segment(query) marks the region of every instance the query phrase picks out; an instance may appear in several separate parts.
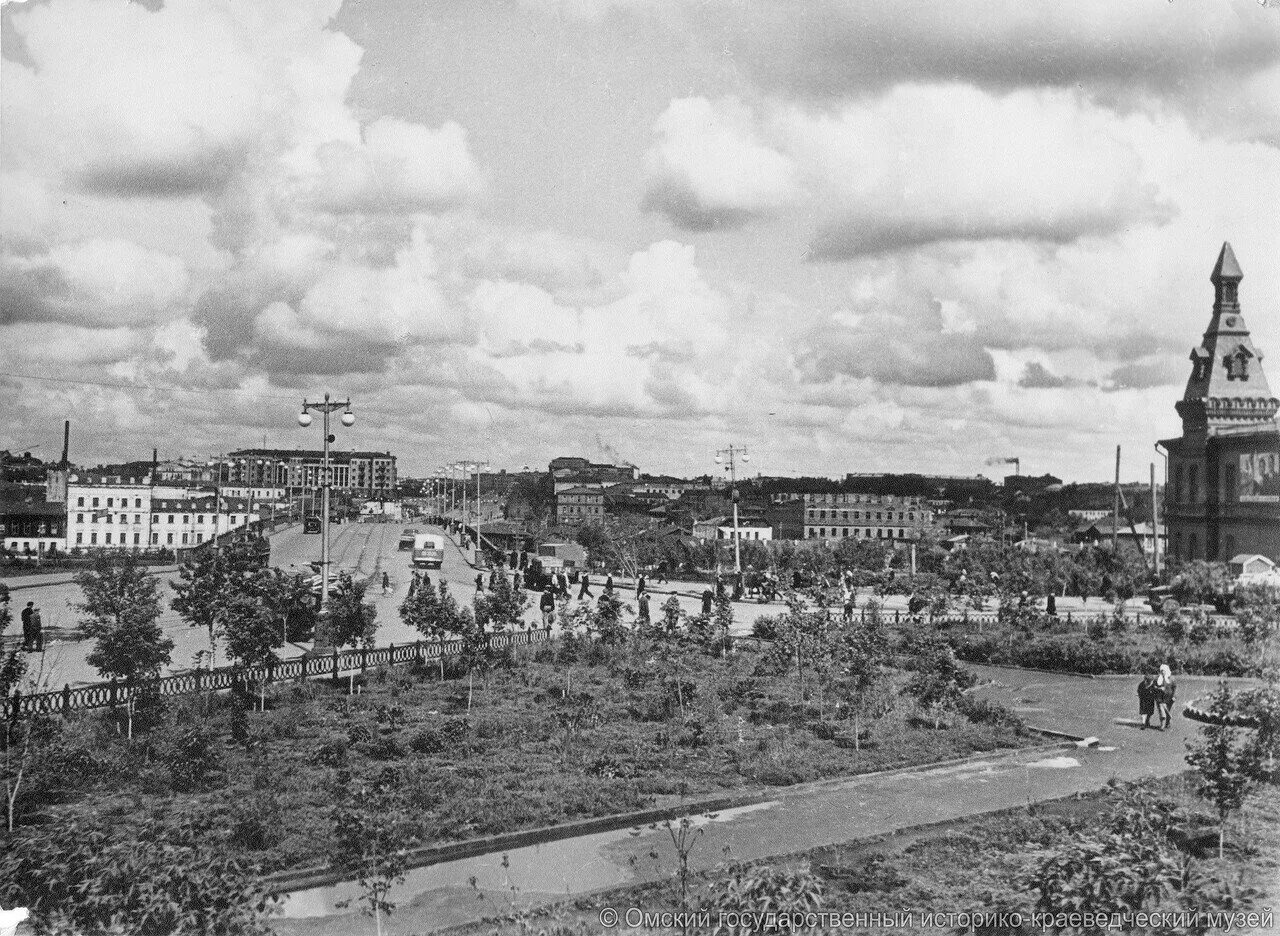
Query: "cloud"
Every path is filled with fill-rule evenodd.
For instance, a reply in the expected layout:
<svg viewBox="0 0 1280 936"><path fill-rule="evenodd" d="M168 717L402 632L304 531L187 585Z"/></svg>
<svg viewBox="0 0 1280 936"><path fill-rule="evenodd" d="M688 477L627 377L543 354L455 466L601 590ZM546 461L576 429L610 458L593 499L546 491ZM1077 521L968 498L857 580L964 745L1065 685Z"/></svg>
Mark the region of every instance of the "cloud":
<svg viewBox="0 0 1280 936"><path fill-rule="evenodd" d="M789 158L755 139L752 113L732 97L713 103L702 97L673 100L654 125L658 139L646 156L647 179L642 208L664 214L675 226L692 231L738 227L755 218L768 216L795 197L795 167Z"/></svg>
<svg viewBox="0 0 1280 936"><path fill-rule="evenodd" d="M1183 383L1190 372L1190 363L1176 355L1165 355L1151 360L1127 362L1111 370L1103 389L1114 391L1130 389L1145 389L1159 387L1174 387Z"/></svg>
<svg viewBox="0 0 1280 936"><path fill-rule="evenodd" d="M49 253L32 257L6 256L0 269L3 300L0 322L33 321L57 321L92 327L136 326L171 318L178 312L189 285L188 271L180 259L119 239L98 238L56 245Z"/></svg>
<svg viewBox="0 0 1280 936"><path fill-rule="evenodd" d="M479 193L482 187L481 173L468 149L465 130L455 122L447 122L437 130L385 116L365 127L362 145L338 141L325 143L317 150L318 173L309 181L311 196L317 208L334 212L401 213L419 211L437 211L458 206Z"/></svg>
<svg viewBox="0 0 1280 936"><path fill-rule="evenodd" d="M1027 363L1021 376L1018 381L1018 386L1029 389L1057 389L1080 386L1083 382L1070 377L1058 376L1052 373L1041 363L1033 361Z"/></svg>

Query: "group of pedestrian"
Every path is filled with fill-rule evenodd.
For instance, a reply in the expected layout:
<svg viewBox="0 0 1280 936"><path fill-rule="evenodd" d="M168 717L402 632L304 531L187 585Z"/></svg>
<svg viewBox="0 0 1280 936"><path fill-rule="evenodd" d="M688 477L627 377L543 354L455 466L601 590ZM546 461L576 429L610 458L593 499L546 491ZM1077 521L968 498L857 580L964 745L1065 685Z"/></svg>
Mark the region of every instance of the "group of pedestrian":
<svg viewBox="0 0 1280 936"><path fill-rule="evenodd" d="M34 606L34 602L28 601L26 606L21 613L21 620L23 639L22 650L26 652L43 652L44 647L43 624L39 609Z"/></svg>
<svg viewBox="0 0 1280 936"><path fill-rule="evenodd" d="M1139 714L1142 718L1141 729L1155 727L1162 731L1170 727L1172 708L1175 700L1176 682L1173 678L1170 667L1166 664L1161 664L1158 673L1144 675L1138 685L1137 692L1139 707ZM1151 717L1158 714L1159 726L1150 725Z"/></svg>

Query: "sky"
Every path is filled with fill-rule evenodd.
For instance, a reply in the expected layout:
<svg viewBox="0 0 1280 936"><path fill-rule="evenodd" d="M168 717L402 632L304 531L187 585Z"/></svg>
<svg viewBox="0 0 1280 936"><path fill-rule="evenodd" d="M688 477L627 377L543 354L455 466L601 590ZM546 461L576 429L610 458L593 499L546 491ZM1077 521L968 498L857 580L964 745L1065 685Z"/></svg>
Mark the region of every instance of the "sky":
<svg viewBox="0 0 1280 936"><path fill-rule="evenodd" d="M753 472L784 475L884 471L1000 476L1015 455L1024 473L1105 481L1121 444L1125 479L1145 480L1156 440L1180 433L1175 409L1213 302L1208 277L1223 242L1230 240L1245 275L1239 295L1256 345L1280 352L1280 2L1251 0L852 2L829 0L225 0L9 0L0 15L0 388L7 400L0 447L57 458L63 419L71 419L73 462L208 456L248 446L319 447L319 430L296 425L302 398L350 397L357 424L336 430L338 447L393 451L402 475L421 476L460 459L513 469L572 454L692 477L713 471L715 450L745 445Z"/></svg>

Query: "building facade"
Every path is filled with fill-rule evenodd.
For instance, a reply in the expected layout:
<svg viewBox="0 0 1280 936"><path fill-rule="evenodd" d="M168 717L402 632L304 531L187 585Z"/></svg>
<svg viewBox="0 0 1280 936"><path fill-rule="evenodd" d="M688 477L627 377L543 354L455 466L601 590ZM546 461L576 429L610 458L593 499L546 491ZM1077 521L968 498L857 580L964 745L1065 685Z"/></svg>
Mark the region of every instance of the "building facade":
<svg viewBox="0 0 1280 936"><path fill-rule="evenodd" d="M933 514L923 498L851 493L805 494L804 535L806 539L834 540L848 538L889 540L906 542L919 539L922 532L933 526Z"/></svg>
<svg viewBox="0 0 1280 936"><path fill-rule="evenodd" d="M0 529L4 549L20 556L37 556L60 552L66 548L66 514L65 505L58 503L50 503L32 498L25 498L20 500L0 499Z"/></svg>
<svg viewBox="0 0 1280 936"><path fill-rule="evenodd" d="M1200 344L1191 353L1192 370L1182 399L1175 405L1183 426L1182 436L1159 443L1168 451L1165 514L1172 560L1202 559L1226 562L1240 553L1256 553L1280 561L1280 425L1276 420L1280 400L1272 394L1262 367L1262 354L1253 344L1242 314L1237 288L1244 277L1229 244L1224 244L1210 278L1215 290L1211 319Z"/></svg>
<svg viewBox="0 0 1280 936"><path fill-rule="evenodd" d="M558 525L569 526L603 522L604 514L604 494L601 489L586 487L575 487L556 493L556 519Z"/></svg>
<svg viewBox="0 0 1280 936"><path fill-rule="evenodd" d="M106 549L124 551L139 551L158 547L176 549L194 547L219 534L240 528L256 518L246 502L234 498L218 497L210 492L190 492L187 488L170 485L152 485L149 478L71 476L67 488L65 549Z"/></svg>
<svg viewBox="0 0 1280 936"><path fill-rule="evenodd" d="M267 489L312 489L320 487L323 471L323 452L319 450L245 449L231 453L221 460L221 483L242 488ZM394 494L397 484L396 457L388 452L353 452L331 451L329 456L333 490L373 496Z"/></svg>

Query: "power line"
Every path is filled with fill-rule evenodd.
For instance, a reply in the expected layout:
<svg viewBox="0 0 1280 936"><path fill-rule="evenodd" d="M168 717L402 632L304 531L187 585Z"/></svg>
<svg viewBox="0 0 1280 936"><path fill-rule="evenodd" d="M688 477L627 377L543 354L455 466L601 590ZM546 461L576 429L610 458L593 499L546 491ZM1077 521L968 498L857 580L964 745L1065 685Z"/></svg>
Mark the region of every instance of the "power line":
<svg viewBox="0 0 1280 936"><path fill-rule="evenodd" d="M0 371L0 376L73 385L91 386L124 390L148 390L205 396L218 393L228 394L242 392L231 388L198 389L133 383L115 383L27 374L21 373ZM297 397L271 394L256 394L257 398L296 401Z"/></svg>

